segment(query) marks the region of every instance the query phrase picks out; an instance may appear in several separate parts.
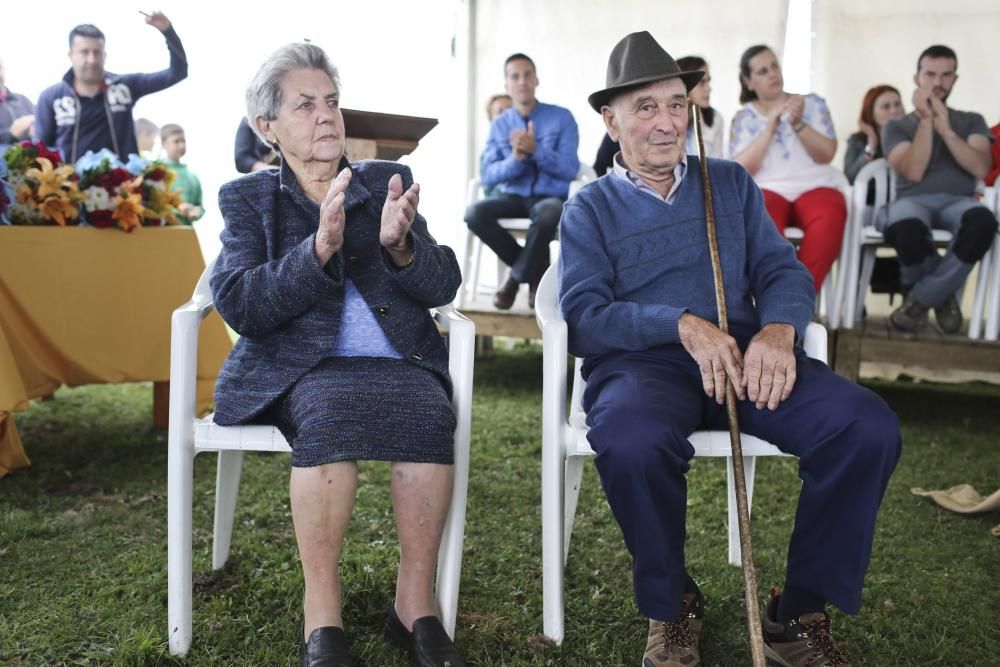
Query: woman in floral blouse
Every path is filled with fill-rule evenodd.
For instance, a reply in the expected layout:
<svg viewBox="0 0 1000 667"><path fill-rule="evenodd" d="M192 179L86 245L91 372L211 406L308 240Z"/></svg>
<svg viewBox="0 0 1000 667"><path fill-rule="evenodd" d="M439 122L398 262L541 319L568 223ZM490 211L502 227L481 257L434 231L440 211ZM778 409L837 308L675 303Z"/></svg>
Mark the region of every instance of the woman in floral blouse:
<svg viewBox="0 0 1000 667"><path fill-rule="evenodd" d="M845 198L839 189L844 177L830 164L836 151L836 136L829 110L824 99L815 94L795 95L785 92L781 68L773 51L768 46L758 45L748 49L741 58L741 102L745 105L734 115L729 146L729 155L749 171L763 192L768 212L781 232L789 225L802 228L804 235L798 251L799 260L810 270L818 290L839 253L847 214Z"/></svg>

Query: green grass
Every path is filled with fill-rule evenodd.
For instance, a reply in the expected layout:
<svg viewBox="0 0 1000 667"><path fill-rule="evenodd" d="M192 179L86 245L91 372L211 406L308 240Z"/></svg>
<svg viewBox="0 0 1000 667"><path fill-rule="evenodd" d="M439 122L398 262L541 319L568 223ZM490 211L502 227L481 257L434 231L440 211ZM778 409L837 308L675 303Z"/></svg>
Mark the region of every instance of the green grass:
<svg viewBox="0 0 1000 667"><path fill-rule="evenodd" d="M0 665L296 665L301 583L287 500L288 456L255 454L246 457L230 562L223 571L211 572L209 559L215 457L206 454L196 458L193 646L185 660L169 658L166 648L166 434L150 425L151 390L149 384L64 389L16 418L33 467L0 481ZM477 358L470 492L457 639L472 665L637 665L647 629L632 600L628 557L591 466L587 467L567 575L566 641L558 648L541 638L540 453L540 354L536 347ZM985 493L995 490L1000 462L1000 388L977 385L945 386L881 382L870 386L886 398L901 417L906 447L881 512L862 613L853 619L834 613L834 631L857 665L994 665L1000 655L997 621L1000 541L989 533L999 516L956 516L909 492L910 487L945 488L965 481ZM362 464L362 481L346 548L343 573L349 640L360 665L405 665L399 653L383 644L379 627L392 596L397 552L384 463ZM709 598L703 653L704 665L749 665L740 569L726 565L725 472L723 461L696 459L689 477L689 567ZM765 460L759 466L754 497L754 536L761 595L781 581L798 486L794 460Z"/></svg>

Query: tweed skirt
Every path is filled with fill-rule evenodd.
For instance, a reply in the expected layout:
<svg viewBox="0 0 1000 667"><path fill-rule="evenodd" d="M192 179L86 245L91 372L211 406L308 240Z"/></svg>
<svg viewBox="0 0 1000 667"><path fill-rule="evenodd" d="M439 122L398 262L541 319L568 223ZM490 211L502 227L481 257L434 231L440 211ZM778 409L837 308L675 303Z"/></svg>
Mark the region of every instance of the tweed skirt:
<svg viewBox="0 0 1000 667"><path fill-rule="evenodd" d="M429 371L403 360L379 357L330 357L322 360L304 375L265 412L261 419L275 425L292 447L292 467L308 467L348 460L376 460L447 464L453 464L453 444L456 418L444 386L438 377Z"/></svg>

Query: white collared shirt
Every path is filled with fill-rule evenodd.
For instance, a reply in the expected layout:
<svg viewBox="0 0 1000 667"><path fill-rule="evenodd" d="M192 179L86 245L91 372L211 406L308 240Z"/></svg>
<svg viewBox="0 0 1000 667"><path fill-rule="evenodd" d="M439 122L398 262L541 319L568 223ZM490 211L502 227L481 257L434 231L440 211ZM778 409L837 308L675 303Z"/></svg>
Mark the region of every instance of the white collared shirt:
<svg viewBox="0 0 1000 667"><path fill-rule="evenodd" d="M626 168L621 161L621 151L615 155L613 162L613 172L615 176L620 178L631 184L640 191L648 194L668 204L672 204L675 198L675 193L679 188L687 172L687 154L682 155L682 159L675 166L673 171L674 179L673 185L665 197L660 195L654 188L649 185L636 173Z"/></svg>

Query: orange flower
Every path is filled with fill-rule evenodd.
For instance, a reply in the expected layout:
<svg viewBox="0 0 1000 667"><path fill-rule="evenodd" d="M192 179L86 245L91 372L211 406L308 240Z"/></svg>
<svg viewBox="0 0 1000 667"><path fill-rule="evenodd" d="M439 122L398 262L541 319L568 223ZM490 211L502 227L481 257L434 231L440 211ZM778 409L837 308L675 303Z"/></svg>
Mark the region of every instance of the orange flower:
<svg viewBox="0 0 1000 667"><path fill-rule="evenodd" d="M33 191L30 185L26 184L22 184L17 189L16 195L18 203L28 205L28 207L33 209L38 207L33 198Z"/></svg>
<svg viewBox="0 0 1000 667"><path fill-rule="evenodd" d="M181 193L177 191L162 190L154 187L149 189L149 200L146 204L145 218L151 220L162 220L163 224L168 224L177 225L181 223L174 214L174 210L182 203Z"/></svg>
<svg viewBox="0 0 1000 667"><path fill-rule="evenodd" d="M127 232L141 225L145 210L142 204L142 199L139 187L143 178L139 177L129 182L121 185L116 207L112 214L112 219L118 222L119 227Z"/></svg>
<svg viewBox="0 0 1000 667"><path fill-rule="evenodd" d="M18 189L17 195L20 203L26 203L30 209L39 210L44 217L64 227L68 220L76 220L79 215L77 204L80 196L77 184L71 178L74 173L73 165L65 165L53 169L53 163L47 158L40 157L36 160L40 167L25 170L25 176L29 183L33 182L37 183L37 189L26 184Z"/></svg>
<svg viewBox="0 0 1000 667"><path fill-rule="evenodd" d="M69 179L74 173L74 168L71 164L55 168L50 160L41 157L36 159L41 169L34 168L26 170L25 176L38 182L37 199L44 200L48 197L52 196L61 198L78 190L76 184Z"/></svg>
<svg viewBox="0 0 1000 667"><path fill-rule="evenodd" d="M62 226L66 225L67 220L75 220L79 215L79 210L76 204L66 198L58 197L49 197L42 202L39 208L44 216Z"/></svg>

